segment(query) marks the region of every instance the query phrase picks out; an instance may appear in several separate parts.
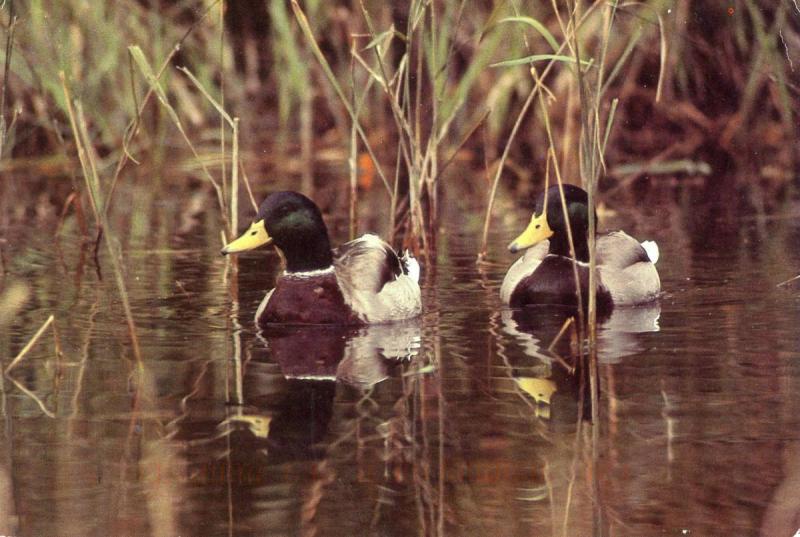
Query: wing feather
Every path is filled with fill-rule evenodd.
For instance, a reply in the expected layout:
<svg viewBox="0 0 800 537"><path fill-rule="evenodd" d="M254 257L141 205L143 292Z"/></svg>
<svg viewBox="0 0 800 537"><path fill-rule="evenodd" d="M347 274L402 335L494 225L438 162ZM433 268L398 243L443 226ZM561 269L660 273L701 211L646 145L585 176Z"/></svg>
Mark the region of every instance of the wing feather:
<svg viewBox="0 0 800 537"><path fill-rule="evenodd" d="M375 235L366 234L359 238L341 245L334 253L334 264L338 274L345 277L348 285L355 290L379 293L387 283L394 281L401 275L406 272L405 267L398 255L387 243Z"/></svg>
<svg viewBox="0 0 800 537"><path fill-rule="evenodd" d="M614 231L605 235L598 237L597 244L597 253L598 265L603 265L620 269L624 269L640 262L651 262L647 252L638 241L623 231Z"/></svg>

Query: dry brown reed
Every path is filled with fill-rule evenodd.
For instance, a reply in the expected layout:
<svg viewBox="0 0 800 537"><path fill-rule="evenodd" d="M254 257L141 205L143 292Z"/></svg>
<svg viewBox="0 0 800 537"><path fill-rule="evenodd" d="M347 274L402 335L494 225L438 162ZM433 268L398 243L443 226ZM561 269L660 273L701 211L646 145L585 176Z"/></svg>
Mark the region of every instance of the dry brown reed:
<svg viewBox="0 0 800 537"><path fill-rule="evenodd" d="M16 116L16 112L11 121L7 123L6 116L6 105L8 90L8 80L14 43L14 34L18 21L17 17L13 14L13 8L10 22L7 31L7 35L5 47L5 58L3 70L3 80L0 86L0 159L2 159L6 139L10 131L13 131Z"/></svg>
<svg viewBox="0 0 800 537"><path fill-rule="evenodd" d="M54 321L54 315L51 314L27 343L6 367L4 373L7 375L25 356L36 343L46 330Z"/></svg>

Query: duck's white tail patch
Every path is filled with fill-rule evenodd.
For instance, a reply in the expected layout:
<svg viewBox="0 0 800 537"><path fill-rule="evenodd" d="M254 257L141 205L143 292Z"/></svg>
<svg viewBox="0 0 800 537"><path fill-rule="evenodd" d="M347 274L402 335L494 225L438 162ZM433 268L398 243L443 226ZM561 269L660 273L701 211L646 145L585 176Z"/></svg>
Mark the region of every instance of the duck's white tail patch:
<svg viewBox="0 0 800 537"><path fill-rule="evenodd" d="M644 249L648 257L654 265L658 261L660 254L659 248L656 242L648 240L641 242L641 245Z"/></svg>
<svg viewBox="0 0 800 537"><path fill-rule="evenodd" d="M409 250L405 250L401 258L401 262L403 263L406 268L409 277L414 281L418 283L420 275L420 266L417 260L410 254Z"/></svg>

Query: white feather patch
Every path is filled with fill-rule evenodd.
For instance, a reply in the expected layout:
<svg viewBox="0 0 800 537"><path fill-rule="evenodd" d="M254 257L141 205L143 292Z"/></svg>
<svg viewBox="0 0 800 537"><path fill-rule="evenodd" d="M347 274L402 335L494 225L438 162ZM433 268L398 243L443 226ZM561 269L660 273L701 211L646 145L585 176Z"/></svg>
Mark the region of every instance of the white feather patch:
<svg viewBox="0 0 800 537"><path fill-rule="evenodd" d="M293 272L285 271L284 274L289 277L296 278L311 278L334 273L334 266L332 265L323 269L319 269L308 271L301 271Z"/></svg>
<svg viewBox="0 0 800 537"><path fill-rule="evenodd" d="M255 323L258 327L258 321L261 316L266 308L270 298L274 291L274 288L267 292L265 296L262 300L257 309L255 315Z"/></svg>
<svg viewBox="0 0 800 537"><path fill-rule="evenodd" d="M656 242L648 240L640 243L646 252L651 262L655 264L658 261L660 254L659 248Z"/></svg>
<svg viewBox="0 0 800 537"><path fill-rule="evenodd" d="M401 261L405 266L407 270L408 276L415 282L419 283L420 271L420 266L417 260L412 256L408 250L405 250L402 256Z"/></svg>

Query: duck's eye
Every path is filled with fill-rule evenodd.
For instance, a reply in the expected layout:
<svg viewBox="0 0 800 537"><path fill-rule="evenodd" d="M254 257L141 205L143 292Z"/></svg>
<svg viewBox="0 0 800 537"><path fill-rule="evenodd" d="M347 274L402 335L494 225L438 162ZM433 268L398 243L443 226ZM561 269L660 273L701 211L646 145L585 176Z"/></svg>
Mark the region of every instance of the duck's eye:
<svg viewBox="0 0 800 537"><path fill-rule="evenodd" d="M540 229L541 225L540 224L536 224L535 227L535 229Z"/></svg>
<svg viewBox="0 0 800 537"><path fill-rule="evenodd" d="M257 234L257 230L255 230L250 233L251 236L255 236Z"/></svg>

